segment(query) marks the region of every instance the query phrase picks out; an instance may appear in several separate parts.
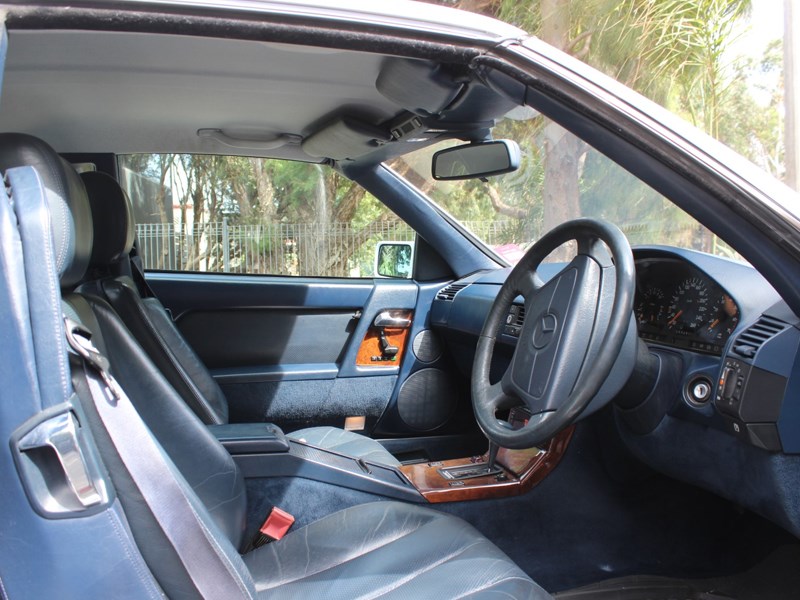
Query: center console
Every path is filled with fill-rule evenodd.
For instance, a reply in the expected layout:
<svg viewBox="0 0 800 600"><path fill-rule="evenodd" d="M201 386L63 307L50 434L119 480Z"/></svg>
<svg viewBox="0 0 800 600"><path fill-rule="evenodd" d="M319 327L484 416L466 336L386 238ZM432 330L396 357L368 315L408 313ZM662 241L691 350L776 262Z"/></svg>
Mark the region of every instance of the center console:
<svg viewBox="0 0 800 600"><path fill-rule="evenodd" d="M427 462L394 467L370 462L286 438L278 426L264 423L210 425L210 430L229 451L246 478L299 477L406 501L436 503L501 497L523 494L544 478L560 461L572 435L573 427L566 429L540 448L521 450L499 449L493 469L489 472L486 467L490 461L487 455L443 461Z"/></svg>
<svg viewBox="0 0 800 600"><path fill-rule="evenodd" d="M541 447L521 450L499 449L495 463L495 469L488 473L486 467L490 459L487 455L401 466L399 470L415 487L427 502L436 503L506 497L525 493L546 477L561 460L575 428L569 426Z"/></svg>

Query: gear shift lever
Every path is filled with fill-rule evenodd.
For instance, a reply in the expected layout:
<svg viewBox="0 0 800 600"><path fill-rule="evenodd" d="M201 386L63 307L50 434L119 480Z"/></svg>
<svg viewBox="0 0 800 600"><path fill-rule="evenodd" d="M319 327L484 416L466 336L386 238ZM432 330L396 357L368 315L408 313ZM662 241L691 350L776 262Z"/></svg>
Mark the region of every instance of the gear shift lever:
<svg viewBox="0 0 800 600"><path fill-rule="evenodd" d="M495 471L495 465L497 456L499 449L499 445L493 441L489 441L488 459L486 465L486 469L488 473Z"/></svg>
<svg viewBox="0 0 800 600"><path fill-rule="evenodd" d="M495 443L490 441L487 460L486 462L473 462L472 464L438 468L438 472L446 479L451 480L459 480L491 476L497 476L504 477L502 468L497 466L496 462L499 446ZM472 461L478 461L479 457L474 457Z"/></svg>

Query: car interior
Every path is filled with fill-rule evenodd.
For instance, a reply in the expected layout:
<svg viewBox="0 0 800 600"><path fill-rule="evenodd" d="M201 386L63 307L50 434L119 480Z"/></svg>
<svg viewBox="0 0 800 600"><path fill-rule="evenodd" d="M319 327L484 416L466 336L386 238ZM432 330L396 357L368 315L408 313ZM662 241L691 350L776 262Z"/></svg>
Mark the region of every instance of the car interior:
<svg viewBox="0 0 800 600"><path fill-rule="evenodd" d="M501 23L432 6L428 16L304 10L295 6L212 6L184 3L99 2L72 6L30 4L8 8L3 35L0 158L7 198L0 202L0 291L3 303L0 424L4 436L1 597L340 598L794 598L800 586L800 284L800 240L791 192L730 151L588 67ZM284 260L285 271L246 271L241 245L227 243L224 260L191 263L176 234L144 236L187 210L174 196L190 171L151 170L158 160L197 156L297 164L307 180L332 172L341 198L372 198L414 240L361 238L373 271L310 272ZM584 188L583 216L532 234L514 265L432 199L443 190L463 190L514 174L542 138L513 137L520 120L542 118L582 149L581 169L611 174ZM645 236L631 205L594 200L629 195L645 206L680 209L673 245ZM380 259L388 256L405 262L387 277ZM316 209L310 222L331 220Z"/></svg>

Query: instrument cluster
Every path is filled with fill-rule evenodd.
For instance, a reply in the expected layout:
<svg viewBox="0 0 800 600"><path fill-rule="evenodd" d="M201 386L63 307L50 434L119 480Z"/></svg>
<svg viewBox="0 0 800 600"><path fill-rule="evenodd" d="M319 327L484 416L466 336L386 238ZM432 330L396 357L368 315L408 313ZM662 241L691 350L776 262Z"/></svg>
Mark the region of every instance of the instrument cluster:
<svg viewBox="0 0 800 600"><path fill-rule="evenodd" d="M634 308L640 337L660 344L688 349L699 352L721 355L725 344L739 322L740 312L736 302L719 284L704 273L686 262L671 258L637 259L637 287Z"/></svg>

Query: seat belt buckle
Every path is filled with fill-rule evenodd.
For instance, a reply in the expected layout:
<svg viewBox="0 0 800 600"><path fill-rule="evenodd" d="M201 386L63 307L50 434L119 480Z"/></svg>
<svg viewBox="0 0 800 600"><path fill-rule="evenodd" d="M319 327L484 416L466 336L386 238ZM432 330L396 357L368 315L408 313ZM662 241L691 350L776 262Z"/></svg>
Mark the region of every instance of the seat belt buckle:
<svg viewBox="0 0 800 600"><path fill-rule="evenodd" d="M294 523L295 519L292 515L274 506L270 513L260 528L258 533L252 543L253 549L257 548L271 542L279 540L286 534Z"/></svg>

